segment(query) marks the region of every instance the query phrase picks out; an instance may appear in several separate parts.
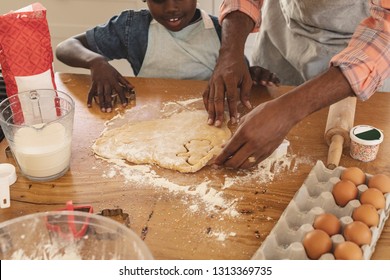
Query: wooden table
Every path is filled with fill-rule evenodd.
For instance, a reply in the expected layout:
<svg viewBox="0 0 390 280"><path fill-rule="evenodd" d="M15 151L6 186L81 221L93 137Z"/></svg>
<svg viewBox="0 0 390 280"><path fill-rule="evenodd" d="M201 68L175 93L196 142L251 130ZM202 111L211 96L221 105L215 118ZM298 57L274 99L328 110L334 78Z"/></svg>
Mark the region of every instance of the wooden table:
<svg viewBox="0 0 390 280"><path fill-rule="evenodd" d="M11 188L11 207L0 211L0 222L27 214L61 209L69 199L78 205L92 205L95 213L103 210L120 208L130 216L131 227L146 243L156 259L250 259L270 232L284 210L315 164L319 160L326 162L328 148L323 138L327 114L327 109L315 113L305 119L290 132L287 138L290 142L289 153L291 161L290 168L275 173L273 180L251 179L228 186L228 180L243 175L243 171L223 170L215 170L207 167L194 174L184 174L155 167L150 168L160 180L159 184L145 183L145 180L130 180L114 165L96 158L91 151L92 142L98 137L105 127L104 123L120 113L124 114L124 110L117 110L110 113L101 113L97 105L90 109L85 105L91 78L87 75L59 73L56 78L58 88L72 95L76 104L71 167L68 173L59 179L53 181L40 183L29 181L18 172L18 180ZM176 101L195 100L194 104L202 109L201 95L206 83L201 81L181 81L156 79L128 78L136 89L136 101L125 115L134 121L159 117ZM358 101L355 124L370 124L383 130L385 137L376 160L370 163L364 163L354 160L344 150L340 166L358 166L368 174L383 173L390 175L390 126L390 95L386 93L378 93L365 103ZM373 259L390 259L390 222L388 220L377 244ZM259 87L253 89L253 103L257 104L289 90L291 87L280 87L271 91ZM12 158L6 158L5 151L7 144L5 140L0 143L0 161L14 163ZM223 203L217 203L222 199Z"/></svg>

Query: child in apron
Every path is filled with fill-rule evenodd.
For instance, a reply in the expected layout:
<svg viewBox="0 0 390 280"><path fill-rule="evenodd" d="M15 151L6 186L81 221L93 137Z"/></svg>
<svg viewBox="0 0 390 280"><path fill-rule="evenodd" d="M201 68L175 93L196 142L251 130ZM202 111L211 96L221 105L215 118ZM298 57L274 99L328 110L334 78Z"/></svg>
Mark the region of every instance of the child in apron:
<svg viewBox="0 0 390 280"><path fill-rule="evenodd" d="M60 44L56 50L57 59L71 66L91 69L92 85L88 97L88 106L92 106L92 101L97 95L102 112L108 112L112 111L111 96L113 92L117 93L123 105L127 105L125 90L132 90L133 86L118 72L109 64L107 60L120 59L126 59L131 66L134 74L139 77L207 80L211 77L219 53L221 33L221 28L216 17L210 15L196 7L198 1L192 0L173 1L169 0L146 0L149 10L134 11L130 10L124 11L120 14L111 18L107 23L95 27ZM277 77L265 69L254 67L262 71L251 71L254 75L254 81L271 85L279 83Z"/></svg>

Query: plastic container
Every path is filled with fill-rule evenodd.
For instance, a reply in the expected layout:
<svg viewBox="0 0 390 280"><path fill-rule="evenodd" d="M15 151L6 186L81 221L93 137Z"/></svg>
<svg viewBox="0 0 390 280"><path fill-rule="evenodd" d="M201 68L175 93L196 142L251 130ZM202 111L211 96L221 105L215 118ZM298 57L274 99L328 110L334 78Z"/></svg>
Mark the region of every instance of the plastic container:
<svg viewBox="0 0 390 280"><path fill-rule="evenodd" d="M0 208L6 208L10 207L10 186L16 182L17 178L15 167L11 164L5 163L0 163Z"/></svg>
<svg viewBox="0 0 390 280"><path fill-rule="evenodd" d="M119 260L144 259L153 259L152 255L146 245L133 231L122 224L106 217L95 214L91 214L78 211L56 211L32 214L9 220L0 224L0 259L4 260L8 259L43 260L63 260L67 259L74 260L108 260L115 259Z"/></svg>
<svg viewBox="0 0 390 280"><path fill-rule="evenodd" d="M74 114L74 102L70 96L63 92L50 89L37 89L16 94L9 97L0 103L0 122L1 126L14 157L23 175L29 179L35 181L46 181L58 178L65 174L69 168L71 156L71 144L73 128Z"/></svg>
<svg viewBox="0 0 390 280"><path fill-rule="evenodd" d="M359 125L354 127L350 131L350 137L351 141L350 148L350 154L352 158L365 162L373 161L376 157L379 149L379 147L383 140L383 133L378 129L374 127L367 125Z"/></svg>

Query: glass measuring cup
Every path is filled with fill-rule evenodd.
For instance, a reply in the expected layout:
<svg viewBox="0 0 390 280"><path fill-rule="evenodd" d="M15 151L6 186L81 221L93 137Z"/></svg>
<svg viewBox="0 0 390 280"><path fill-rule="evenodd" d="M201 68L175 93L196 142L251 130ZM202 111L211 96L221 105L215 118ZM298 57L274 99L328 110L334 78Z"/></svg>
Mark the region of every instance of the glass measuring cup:
<svg viewBox="0 0 390 280"><path fill-rule="evenodd" d="M29 179L35 181L46 181L58 178L65 174L69 168L71 156L71 145L74 116L74 100L67 94L58 90L48 89L37 89L16 94L7 98L0 103L0 123L12 152L15 159L23 175Z"/></svg>

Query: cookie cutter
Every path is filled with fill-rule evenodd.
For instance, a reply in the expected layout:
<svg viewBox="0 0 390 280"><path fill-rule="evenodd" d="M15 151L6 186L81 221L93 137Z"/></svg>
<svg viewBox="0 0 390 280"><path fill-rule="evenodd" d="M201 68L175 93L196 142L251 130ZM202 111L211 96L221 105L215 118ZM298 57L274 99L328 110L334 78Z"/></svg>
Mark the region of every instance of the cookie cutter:
<svg viewBox="0 0 390 280"><path fill-rule="evenodd" d="M6 208L10 207L10 186L16 182L17 178L16 171L15 167L11 164L7 163L1 163L0 166L0 207L2 208Z"/></svg>
<svg viewBox="0 0 390 280"><path fill-rule="evenodd" d="M73 238L78 239L84 236L87 232L89 224L89 217L85 217L85 220L81 221L78 220L76 221L74 216L71 214L66 216L58 215L58 219L52 218L50 219L46 218L46 225L48 229L59 234L61 236L68 239ZM79 211L91 214L93 213L93 207L89 205L83 206L74 206L71 200L66 203L66 208L58 210L61 211ZM66 219L65 224L63 221L64 217Z"/></svg>
<svg viewBox="0 0 390 280"><path fill-rule="evenodd" d="M124 225L129 228L130 228L130 221L129 214L122 212L124 211L120 208L115 208L117 209L104 209L99 213L97 214L109 218Z"/></svg>
<svg viewBox="0 0 390 280"><path fill-rule="evenodd" d="M133 102L136 98L136 93L134 89L124 89L125 91L125 97L129 104ZM121 101L120 100L118 93L114 92L113 92L111 96L111 105L113 106ZM99 104L99 100L98 96L95 95L93 98L96 104Z"/></svg>

